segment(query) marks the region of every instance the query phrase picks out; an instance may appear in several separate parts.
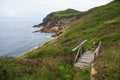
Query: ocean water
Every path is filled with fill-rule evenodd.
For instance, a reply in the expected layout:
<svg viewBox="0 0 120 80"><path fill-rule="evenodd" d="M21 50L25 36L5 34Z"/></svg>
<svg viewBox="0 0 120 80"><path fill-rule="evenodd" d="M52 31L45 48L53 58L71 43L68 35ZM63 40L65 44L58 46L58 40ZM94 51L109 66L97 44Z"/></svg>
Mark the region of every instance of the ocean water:
<svg viewBox="0 0 120 80"><path fill-rule="evenodd" d="M49 37L53 34L51 33L39 33L41 32L35 33L31 33L34 31L38 29L39 28L33 28L32 26L38 23L40 21L32 19L31 20L27 19L26 20L24 19L0 19L0 56L16 57L17 57L30 50L35 48L40 45L52 39L52 37Z"/></svg>

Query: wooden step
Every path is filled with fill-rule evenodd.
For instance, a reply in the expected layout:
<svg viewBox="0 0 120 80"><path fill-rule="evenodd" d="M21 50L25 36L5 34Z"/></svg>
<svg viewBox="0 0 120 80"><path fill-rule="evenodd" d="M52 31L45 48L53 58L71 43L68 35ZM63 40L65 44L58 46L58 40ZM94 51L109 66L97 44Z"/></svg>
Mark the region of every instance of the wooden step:
<svg viewBox="0 0 120 80"><path fill-rule="evenodd" d="M77 67L81 68L86 67L90 65L94 59L94 52L90 51L88 51L84 53L78 58L78 61L73 65L76 67Z"/></svg>

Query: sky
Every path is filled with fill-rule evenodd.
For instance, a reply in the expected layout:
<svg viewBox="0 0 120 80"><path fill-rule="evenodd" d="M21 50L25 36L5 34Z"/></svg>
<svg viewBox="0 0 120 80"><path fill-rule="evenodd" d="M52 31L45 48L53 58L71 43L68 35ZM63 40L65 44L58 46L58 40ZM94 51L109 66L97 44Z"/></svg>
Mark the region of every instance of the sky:
<svg viewBox="0 0 120 80"><path fill-rule="evenodd" d="M0 18L37 18L44 17L48 14L55 11L64 10L68 8L76 9L77 10L81 11L85 11L90 9L94 7L104 5L112 1L113 0L0 0Z"/></svg>

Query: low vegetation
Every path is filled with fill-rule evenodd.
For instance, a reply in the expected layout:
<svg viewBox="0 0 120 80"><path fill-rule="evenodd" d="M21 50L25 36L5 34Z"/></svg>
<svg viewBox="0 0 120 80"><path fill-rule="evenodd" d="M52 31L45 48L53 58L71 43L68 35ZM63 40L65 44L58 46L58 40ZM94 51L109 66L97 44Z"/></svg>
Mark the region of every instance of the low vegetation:
<svg viewBox="0 0 120 80"><path fill-rule="evenodd" d="M63 18L68 17L74 16L75 15L80 14L80 12L76 10L72 9L68 9L66 10L54 12L56 13L56 16L63 17Z"/></svg>
<svg viewBox="0 0 120 80"><path fill-rule="evenodd" d="M93 45L93 41L94 42L98 43L98 41L102 41L102 46L100 52L98 56L95 60L94 62L94 66L97 71L96 80L119 80L120 78L119 73L120 75L120 60L119 62L120 56L120 48L119 50L120 44L120 7L119 9L120 4L118 1L114 1L106 5L100 7L81 18L80 19L73 22L64 29L62 34L58 37L51 41L47 42L42 46L37 49L28 52L21 56L17 59L12 59L12 60L7 58L8 60L7 62L3 60L1 64L0 67L0 71L2 71L2 67L1 65L3 65L8 66L3 69L9 74L4 75L4 72L0 72L0 76L3 80L7 80L8 79L4 77L7 75L9 79L14 78L11 80L89 80L90 78L90 71L91 67L90 66L86 68L82 69L77 68L73 66L73 64L74 58L76 53L71 51L71 50L79 44L84 40L86 39L89 41L85 44L84 48L86 48L89 50L94 50L96 46L97 45ZM12 69L7 67L11 66L12 64L14 71L12 72L11 73ZM17 74L13 76L14 73L18 73ZM65 13L61 16L66 15ZM63 13L62 11L59 13Z"/></svg>

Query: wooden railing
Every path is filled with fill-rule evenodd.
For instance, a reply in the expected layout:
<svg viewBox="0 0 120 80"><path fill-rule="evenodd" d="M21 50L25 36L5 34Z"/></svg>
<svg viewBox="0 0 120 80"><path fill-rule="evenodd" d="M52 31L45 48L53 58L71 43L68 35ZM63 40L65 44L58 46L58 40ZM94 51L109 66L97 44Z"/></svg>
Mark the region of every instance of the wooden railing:
<svg viewBox="0 0 120 80"><path fill-rule="evenodd" d="M101 41L100 41L95 51L94 52L94 60L96 58L99 52L101 45Z"/></svg>
<svg viewBox="0 0 120 80"><path fill-rule="evenodd" d="M95 80L95 76L97 73L97 72L94 67L93 62L91 66L91 67L90 80ZM99 52L101 45L101 41L100 41L95 51L94 52L94 61L97 56Z"/></svg>
<svg viewBox="0 0 120 80"><path fill-rule="evenodd" d="M78 45L78 46L71 50L74 51L78 49L77 53L74 60L74 65L77 60L80 54L81 56L82 52L82 48L83 44L84 44L88 41L86 40L85 40Z"/></svg>
<svg viewBox="0 0 120 80"><path fill-rule="evenodd" d="M83 53L82 49L83 45L88 41L86 40L85 40L78 45L78 46L71 50L74 51L78 50L74 60L74 64L75 64L79 56ZM97 73L97 72L94 67L93 62L91 66L91 70L90 73L91 71L90 76L90 80L95 80L95 76ZM97 56L99 52L101 45L101 41L100 41L97 47L93 53L94 55L94 61Z"/></svg>

